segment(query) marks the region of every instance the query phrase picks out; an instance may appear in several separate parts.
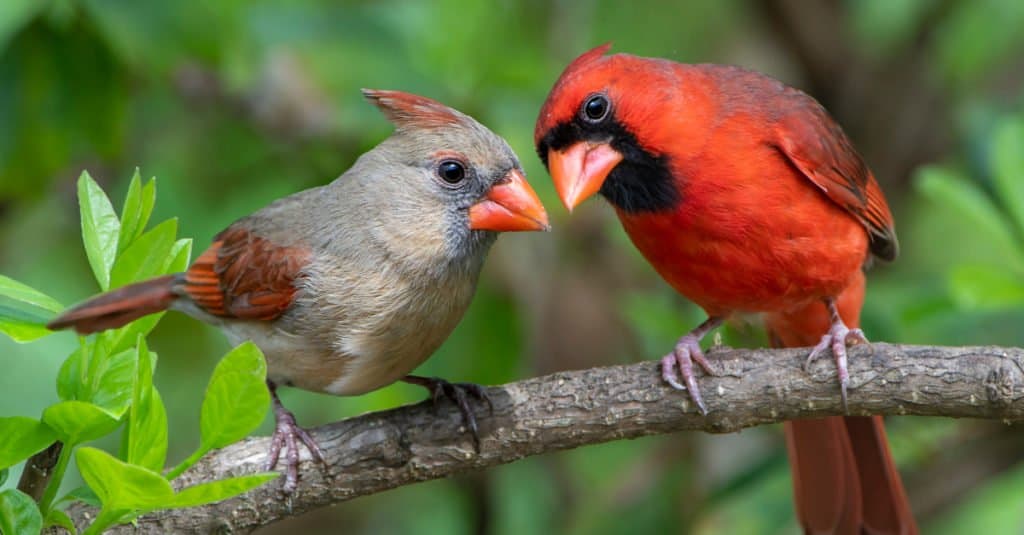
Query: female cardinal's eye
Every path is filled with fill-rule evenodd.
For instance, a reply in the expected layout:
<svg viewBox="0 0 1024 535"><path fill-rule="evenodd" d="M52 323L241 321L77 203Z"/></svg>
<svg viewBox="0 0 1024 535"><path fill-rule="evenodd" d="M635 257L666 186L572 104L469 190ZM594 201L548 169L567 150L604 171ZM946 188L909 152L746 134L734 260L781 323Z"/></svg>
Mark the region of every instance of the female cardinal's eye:
<svg viewBox="0 0 1024 535"><path fill-rule="evenodd" d="M588 99L583 106L583 117L589 122L598 122L602 120L607 116L610 106L606 97L602 95L595 95Z"/></svg>
<svg viewBox="0 0 1024 535"><path fill-rule="evenodd" d="M441 163L438 168L438 174L442 180L450 184L455 184L461 181L465 178L465 167L459 162L451 160L446 160Z"/></svg>

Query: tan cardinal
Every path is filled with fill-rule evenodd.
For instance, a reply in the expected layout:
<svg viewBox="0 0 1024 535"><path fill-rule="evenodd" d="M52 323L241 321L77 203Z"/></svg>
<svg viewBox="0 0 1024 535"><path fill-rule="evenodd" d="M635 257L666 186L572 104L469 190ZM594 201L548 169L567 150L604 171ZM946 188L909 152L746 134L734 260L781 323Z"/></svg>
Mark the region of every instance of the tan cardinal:
<svg viewBox="0 0 1024 535"><path fill-rule="evenodd" d="M452 384L439 379L406 375L432 354L450 334L471 302L487 250L501 231L548 230L547 213L525 178L517 157L504 140L470 117L430 99L398 91L364 90L364 94L396 127L394 134L360 157L352 167L332 183L288 196L228 226L185 273L173 274L113 290L70 309L51 322L50 329L72 328L83 334L119 327L142 316L168 309L181 311L221 328L233 344L251 339L265 354L277 422L267 466L273 468L285 446L286 492L297 487L298 440L322 463L323 457L317 445L282 405L275 391L278 384L337 395L358 395L402 380L427 387L436 398L443 394L457 402L478 447L476 423L465 392L486 400L482 389L472 384Z"/></svg>

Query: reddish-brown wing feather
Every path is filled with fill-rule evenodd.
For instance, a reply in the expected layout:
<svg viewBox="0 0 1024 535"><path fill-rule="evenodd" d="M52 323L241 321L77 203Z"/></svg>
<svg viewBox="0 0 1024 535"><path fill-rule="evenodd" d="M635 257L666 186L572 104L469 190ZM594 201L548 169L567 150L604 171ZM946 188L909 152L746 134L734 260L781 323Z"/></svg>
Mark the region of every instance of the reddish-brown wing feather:
<svg viewBox="0 0 1024 535"><path fill-rule="evenodd" d="M894 260L898 253L898 244L893 226L893 219L886 201L872 174L843 131L817 103L800 105L779 120L776 126L774 144L801 173L824 192L832 200L847 210L859 220L869 232L872 253L884 260Z"/></svg>
<svg viewBox="0 0 1024 535"><path fill-rule="evenodd" d="M309 261L309 251L301 247L280 247L239 227L230 227L215 237L214 242L192 265L185 274L185 291L198 306L213 315L256 320L271 320L279 316L292 304L296 291L295 281L303 275L302 269Z"/></svg>

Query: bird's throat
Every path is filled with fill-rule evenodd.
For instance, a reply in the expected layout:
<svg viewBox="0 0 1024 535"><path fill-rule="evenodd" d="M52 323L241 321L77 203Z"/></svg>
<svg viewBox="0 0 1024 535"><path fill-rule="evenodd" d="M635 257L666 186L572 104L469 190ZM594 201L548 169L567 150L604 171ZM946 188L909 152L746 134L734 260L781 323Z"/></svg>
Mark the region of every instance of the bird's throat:
<svg viewBox="0 0 1024 535"><path fill-rule="evenodd" d="M626 213L662 212L676 208L682 199L679 183L672 174L668 166L667 158L654 156L635 146L630 147L627 143L623 150L624 158L610 173L599 191L613 206Z"/></svg>

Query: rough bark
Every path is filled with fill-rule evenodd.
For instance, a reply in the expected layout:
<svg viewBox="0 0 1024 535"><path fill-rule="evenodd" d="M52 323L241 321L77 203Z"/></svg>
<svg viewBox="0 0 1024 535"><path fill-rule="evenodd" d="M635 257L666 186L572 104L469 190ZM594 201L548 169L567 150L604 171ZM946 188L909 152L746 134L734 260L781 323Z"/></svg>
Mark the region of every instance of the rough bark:
<svg viewBox="0 0 1024 535"><path fill-rule="evenodd" d="M44 450L30 457L26 463L18 484L17 489L25 493L37 502L41 500L47 487L51 480L63 448L63 443L58 441Z"/></svg>
<svg viewBox="0 0 1024 535"><path fill-rule="evenodd" d="M710 414L701 417L685 393L673 390L660 382L655 362L563 372L489 388L495 410L489 415L479 406L482 449L478 455L461 425L458 410L446 401L436 407L423 403L348 419L311 430L331 464L328 478L304 456L299 489L289 500L281 498L278 480L243 496L201 508L159 512L140 518L137 527L121 526L116 533L243 533L292 515L396 487L508 463L527 456L627 438L687 430L723 433L786 420L843 414L834 367L830 359L819 359L806 372L801 368L807 349L741 350L714 348L708 354L721 375L698 379ZM903 346L882 344L851 348L849 414L919 415L982 418L1010 421L1024 419L1024 350L1015 348ZM268 446L268 438L248 439L210 454L175 483L182 485L259 471ZM80 525L86 523L89 511L78 508L71 513Z"/></svg>

